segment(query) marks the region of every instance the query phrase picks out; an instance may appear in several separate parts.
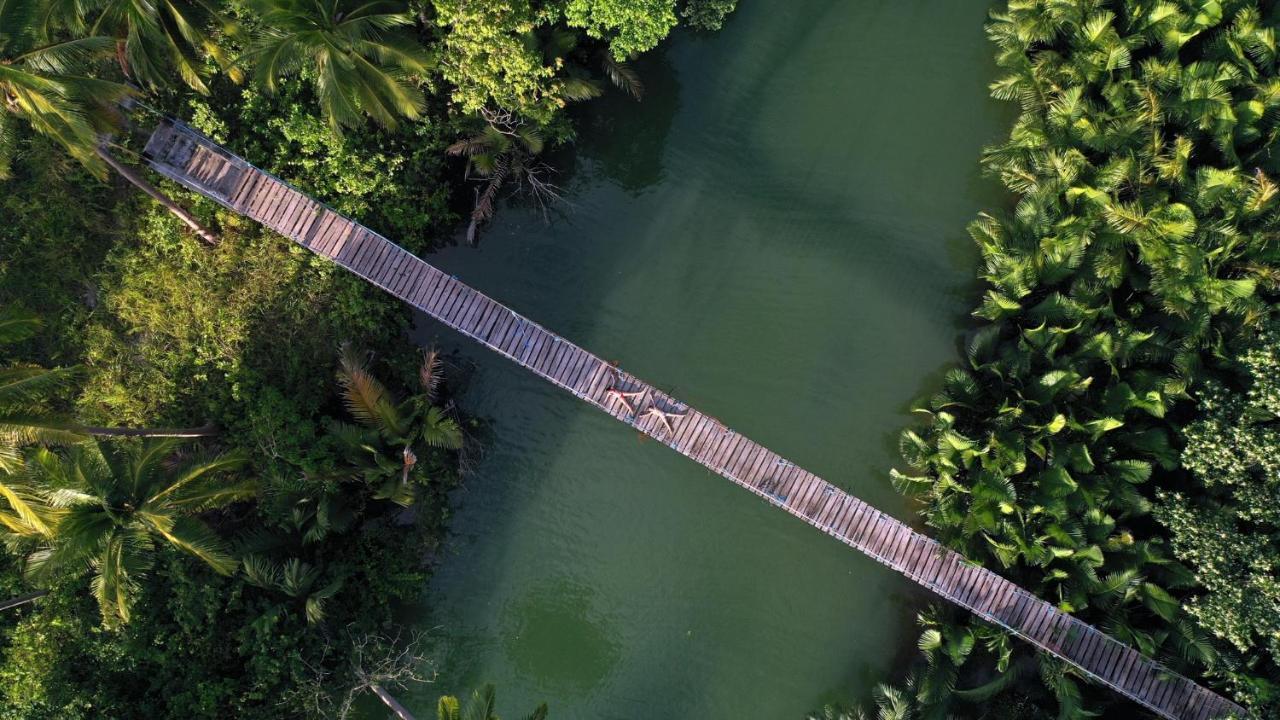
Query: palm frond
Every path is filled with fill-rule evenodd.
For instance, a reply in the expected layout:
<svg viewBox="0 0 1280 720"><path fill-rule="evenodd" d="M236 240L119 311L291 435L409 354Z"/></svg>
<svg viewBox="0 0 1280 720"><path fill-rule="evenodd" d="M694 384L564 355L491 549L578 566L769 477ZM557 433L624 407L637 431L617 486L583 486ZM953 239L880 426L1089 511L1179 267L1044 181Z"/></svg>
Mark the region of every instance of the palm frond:
<svg viewBox="0 0 1280 720"><path fill-rule="evenodd" d="M363 359L347 343L341 347L337 378L342 388L344 402L353 416L361 423L392 435L401 435L405 428L393 398L383 384L369 373Z"/></svg>

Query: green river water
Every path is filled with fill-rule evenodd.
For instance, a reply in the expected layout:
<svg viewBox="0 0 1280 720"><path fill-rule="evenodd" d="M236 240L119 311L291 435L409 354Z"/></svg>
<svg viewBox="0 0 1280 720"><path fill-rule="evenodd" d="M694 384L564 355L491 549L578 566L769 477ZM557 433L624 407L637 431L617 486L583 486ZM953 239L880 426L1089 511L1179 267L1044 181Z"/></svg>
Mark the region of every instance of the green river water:
<svg viewBox="0 0 1280 720"><path fill-rule="evenodd" d="M986 97L995 70L981 29L989 5L936 0L745 0L720 34L679 36L637 64L649 91L641 104L616 94L592 104L580 119L581 138L561 177L566 199L547 222L532 208L506 208L476 248L453 248L430 259L478 288L876 505L905 518L909 513L888 482L897 430L910 419L905 409L955 356L959 326L972 303L975 256L963 228L978 210L1004 204L997 184L978 173L980 149L1007 131L1011 111ZM495 682L503 717L517 718L545 699L555 719L795 719L827 700L862 698L914 652L913 615L926 598L888 570L527 373L424 318L418 332L475 368L462 399L465 410L492 422L485 454L455 498L457 509L418 623L436 640L439 681L405 696L418 718L433 717L437 695Z"/></svg>

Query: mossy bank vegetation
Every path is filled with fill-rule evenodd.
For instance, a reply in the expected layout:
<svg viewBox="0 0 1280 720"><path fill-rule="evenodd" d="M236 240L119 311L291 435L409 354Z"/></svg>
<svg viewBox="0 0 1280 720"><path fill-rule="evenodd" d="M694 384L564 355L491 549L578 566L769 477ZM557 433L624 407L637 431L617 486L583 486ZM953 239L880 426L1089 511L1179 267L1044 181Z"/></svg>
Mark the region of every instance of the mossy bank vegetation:
<svg viewBox="0 0 1280 720"><path fill-rule="evenodd" d="M0 615L0 718L316 717L345 715L356 691L393 695L399 683L430 673L392 618L397 604L419 602L429 559L447 516L445 492L456 483L476 426L452 404L447 358L412 347L408 310L270 233L166 182L152 189L177 203L168 210L132 188L139 132L153 112L177 115L316 196L421 253L446 241L468 213L479 228L499 197L537 182L543 148L574 136L564 108L615 87L641 98L643 85L627 63L682 22L706 29L721 23L733 0L554 0L547 2L282 0L191 2L0 0L0 500L0 599L16 601ZM492 714L492 692L471 703Z"/></svg>

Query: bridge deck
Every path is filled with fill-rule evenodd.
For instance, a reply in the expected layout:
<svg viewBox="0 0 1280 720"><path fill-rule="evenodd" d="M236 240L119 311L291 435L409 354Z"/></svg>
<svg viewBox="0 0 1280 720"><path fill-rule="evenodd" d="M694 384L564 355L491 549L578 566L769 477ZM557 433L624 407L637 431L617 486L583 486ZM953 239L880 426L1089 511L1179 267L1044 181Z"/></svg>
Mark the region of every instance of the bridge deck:
<svg viewBox="0 0 1280 720"><path fill-rule="evenodd" d="M153 169L331 260L476 341L782 509L1048 653L1072 664L1086 675L1170 720L1207 720L1245 714L1238 706L1177 674L986 569L974 565L952 551L691 407L626 373L425 262L376 233L339 214L278 179L254 167L181 123L165 120L151 136L143 154Z"/></svg>

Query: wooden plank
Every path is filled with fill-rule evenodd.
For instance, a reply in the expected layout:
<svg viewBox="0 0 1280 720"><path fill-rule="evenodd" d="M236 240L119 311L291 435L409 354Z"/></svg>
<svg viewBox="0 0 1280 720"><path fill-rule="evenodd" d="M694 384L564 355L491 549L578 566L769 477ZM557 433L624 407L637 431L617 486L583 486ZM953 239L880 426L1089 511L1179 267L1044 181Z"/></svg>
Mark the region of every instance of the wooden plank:
<svg viewBox="0 0 1280 720"><path fill-rule="evenodd" d="M282 190L280 195L270 209L270 218L266 224L278 233L283 235L282 228L287 222L294 207L301 200L301 196L286 185Z"/></svg>
<svg viewBox="0 0 1280 720"><path fill-rule="evenodd" d="M553 334L546 332L546 339L538 351L534 359L534 368L540 372L549 379L553 379L552 372L553 366L565 349L565 344Z"/></svg>
<svg viewBox="0 0 1280 720"><path fill-rule="evenodd" d="M840 538L848 539L852 530L855 526L861 513L863 512L865 504L850 496L852 503L847 511L843 520L837 529L837 533Z"/></svg>
<svg viewBox="0 0 1280 720"><path fill-rule="evenodd" d="M348 264L351 269L368 279L374 279L374 274L377 270L382 260L390 255L392 249L390 244L376 237L365 228L357 225L358 230L353 245L354 250L348 260Z"/></svg>
<svg viewBox="0 0 1280 720"><path fill-rule="evenodd" d="M367 249L352 260L353 264L368 278L385 289L389 289L385 273L389 266L399 254L398 248L388 241L383 240L367 230L362 228L363 237L361 242Z"/></svg>
<svg viewBox="0 0 1280 720"><path fill-rule="evenodd" d="M507 334L516 323L516 314L504 307L498 311L498 317L489 333L488 338L485 338L485 342L489 343L489 347L497 348L507 336Z"/></svg>
<svg viewBox="0 0 1280 720"><path fill-rule="evenodd" d="M543 360L543 364L547 378L556 383L560 382L559 374L561 371L561 367L574 350L572 345L553 335L553 346L551 350Z"/></svg>
<svg viewBox="0 0 1280 720"><path fill-rule="evenodd" d="M798 485L794 498L794 502L791 506L795 514L802 517L813 496L820 489L820 483L817 477L801 468L797 468L797 479Z"/></svg>
<svg viewBox="0 0 1280 720"><path fill-rule="evenodd" d="M814 497L821 489L822 483L817 477L801 469L799 472L799 481L801 484L797 491L795 498L796 502L792 507L796 512L796 514L802 517L806 515L807 509Z"/></svg>
<svg viewBox="0 0 1280 720"><path fill-rule="evenodd" d="M923 560L924 565L921 573L923 581L928 588L933 589L936 584L937 574L941 564L941 560L943 556L943 548L937 543L926 537L924 545L925 545Z"/></svg>
<svg viewBox="0 0 1280 720"><path fill-rule="evenodd" d="M565 387L575 392L583 376L596 360L591 354L575 347L576 351L572 361L565 370L563 377ZM673 427L679 427L680 420L672 420Z"/></svg>
<svg viewBox="0 0 1280 720"><path fill-rule="evenodd" d="M342 216L336 216L329 229L330 238L328 250L324 254L336 263L340 263L339 256L347 250L347 245L356 233L356 226L349 219Z"/></svg>
<svg viewBox="0 0 1280 720"><path fill-rule="evenodd" d="M857 509L855 516L850 524L850 529L845 535L851 544L860 548L860 544L861 540L864 536L869 524L874 519L874 509L870 506L864 504Z"/></svg>
<svg viewBox="0 0 1280 720"><path fill-rule="evenodd" d="M289 237L285 230L294 220L297 209L303 201L302 195L291 189L287 189L281 200L277 205L270 224L277 232L284 236Z"/></svg>
<svg viewBox="0 0 1280 720"><path fill-rule="evenodd" d="M421 265L423 272L414 282L413 287L407 291L410 303L416 307L421 307L425 299L438 283L443 282L444 274L429 264L424 262Z"/></svg>
<svg viewBox="0 0 1280 720"><path fill-rule="evenodd" d="M443 304L456 288L458 284L457 280L451 276L447 276L422 303L421 307L434 317L439 318L439 312Z"/></svg>
<svg viewBox="0 0 1280 720"><path fill-rule="evenodd" d="M571 349L562 360L559 367L555 371L559 384L566 389L573 390L575 377L588 360L588 354L572 343L566 343Z"/></svg>
<svg viewBox="0 0 1280 720"><path fill-rule="evenodd" d="M672 441L672 446L684 454L689 449L697 431L705 426L705 416L695 411L689 411L684 419L680 420L676 427L676 434Z"/></svg>
<svg viewBox="0 0 1280 720"><path fill-rule="evenodd" d="M255 220L261 220L261 215L260 210L269 203L272 197L280 191L280 186L277 182L267 176L258 186L255 191L253 197L246 208L247 214Z"/></svg>
<svg viewBox="0 0 1280 720"><path fill-rule="evenodd" d="M496 349L497 345L501 342L507 332L515 322L515 316L507 309L500 306L500 308L484 340L490 347Z"/></svg>
<svg viewBox="0 0 1280 720"><path fill-rule="evenodd" d="M518 360L530 368L536 354L540 352L548 339L547 334L542 328L530 322L530 327L517 356Z"/></svg>
<svg viewBox="0 0 1280 720"><path fill-rule="evenodd" d="M1169 697L1177 687L1176 679L1172 678L1160 678L1150 698L1151 703L1157 708L1163 708L1167 707Z"/></svg>
<svg viewBox="0 0 1280 720"><path fill-rule="evenodd" d="M327 257L328 249L333 243L336 237L332 227L339 216L327 209L322 209L318 220L313 226L308 239L308 244L311 250L319 255Z"/></svg>
<svg viewBox="0 0 1280 720"><path fill-rule="evenodd" d="M816 513L819 505L827 496L830 486L825 482L815 476L815 480L817 484L815 490L810 496L804 506L804 514L807 518L812 519Z"/></svg>
<svg viewBox="0 0 1280 720"><path fill-rule="evenodd" d="M577 389L583 378L588 372L598 361L592 354L575 346L575 354L572 361L567 367L563 375L564 386L572 392L577 392ZM671 422L673 427L678 429L681 425L681 420L672 418Z"/></svg>
<svg viewBox="0 0 1280 720"><path fill-rule="evenodd" d="M531 326L529 322L521 316L517 316L503 341L499 349L502 352L518 362L515 351L528 332Z"/></svg>
<svg viewBox="0 0 1280 720"><path fill-rule="evenodd" d="M512 356L518 363L527 364L524 359L528 352L532 343L536 340L539 329L536 325L527 319L521 318L521 325L515 337L512 349Z"/></svg>
<svg viewBox="0 0 1280 720"><path fill-rule="evenodd" d="M456 328L457 324L457 320L461 317L462 311L467 307L469 302L475 298L476 291L464 284L460 284L459 289L452 302L450 302L441 314L440 318Z"/></svg>
<svg viewBox="0 0 1280 720"><path fill-rule="evenodd" d="M421 286L430 274L430 267L409 254L409 259L406 263L401 273L401 280L397 283L400 289L395 294L411 306L409 298L417 294Z"/></svg>
<svg viewBox="0 0 1280 720"><path fill-rule="evenodd" d="M406 250L400 249L407 260L397 269L398 277L393 287L393 291L400 297L406 299L413 296L417 290L419 279L427 274L429 270L429 265ZM490 304L497 304L490 301Z"/></svg>
<svg viewBox="0 0 1280 720"><path fill-rule="evenodd" d="M688 437L685 442L686 447L685 452L690 458L697 460L715 434L718 430L718 424L713 419L700 414L690 429Z"/></svg>
<svg viewBox="0 0 1280 720"><path fill-rule="evenodd" d="M714 453L710 457L706 464L714 470L720 472L723 470L727 457L736 450L738 445L742 442L743 437L735 432L726 429L722 436L721 442L715 444Z"/></svg>
<svg viewBox="0 0 1280 720"><path fill-rule="evenodd" d="M258 220L257 208L267 201L276 188L275 183L268 177L262 176L260 180L255 186L252 192L246 199L244 208L242 212L254 220Z"/></svg>
<svg viewBox="0 0 1280 720"><path fill-rule="evenodd" d="M846 495L847 501L841 512L839 517L832 527L832 531L837 537L842 539L847 537L847 532L861 504L856 498L850 495Z"/></svg>
<svg viewBox="0 0 1280 720"><path fill-rule="evenodd" d="M761 451L755 456L750 464L744 468L743 475L743 480L753 486L758 486L760 482L766 477L768 468L774 465L777 458L776 454L766 448L759 446Z"/></svg>
<svg viewBox="0 0 1280 720"><path fill-rule="evenodd" d="M922 537L913 533L909 537L908 544L901 561L901 564L907 574L913 577L917 576L922 568L923 564L926 547Z"/></svg>
<svg viewBox="0 0 1280 720"><path fill-rule="evenodd" d="M401 294L408 273L418 261L416 257L393 243L388 243L391 248L390 256L384 260L383 265L379 272L388 291L397 296L403 298Z"/></svg>
<svg viewBox="0 0 1280 720"><path fill-rule="evenodd" d="M731 469L741 454L749 450L752 445L751 441L741 434L736 434L736 441L728 452L718 462L718 466L723 474L731 474Z"/></svg>
<svg viewBox="0 0 1280 720"><path fill-rule="evenodd" d="M261 223L274 230L274 228L270 220L278 210L280 202L284 199L289 189L280 182L273 180L270 184L268 191L257 211L257 218Z"/></svg>
<svg viewBox="0 0 1280 720"><path fill-rule="evenodd" d="M813 515L812 520L814 525L818 527L822 527L824 518L838 498L838 494L834 487L828 484L822 488L813 508Z"/></svg>
<svg viewBox="0 0 1280 720"><path fill-rule="evenodd" d="M791 490L795 482L795 478L797 473L797 467L793 464L786 462L782 462L775 470L775 484L774 495L789 499Z"/></svg>
<svg viewBox="0 0 1280 720"><path fill-rule="evenodd" d="M743 472L748 464L752 462L758 453L762 452L762 448L759 445L748 439L740 450L731 458L727 467L730 475L736 479L742 480Z"/></svg>
<svg viewBox="0 0 1280 720"><path fill-rule="evenodd" d="M552 337L541 328L536 328L520 359L529 367L537 371L536 363L540 360L541 356L549 350L551 343Z"/></svg>
<svg viewBox="0 0 1280 720"><path fill-rule="evenodd" d="M552 350L544 360L544 364L547 376L554 382L560 382L560 375L562 368L566 361L573 353L574 347L573 345L553 336L555 341Z"/></svg>
<svg viewBox="0 0 1280 720"><path fill-rule="evenodd" d="M465 332L474 339L479 336L482 326L495 311L496 303L484 295L480 295L480 300L462 320L462 325Z"/></svg>
<svg viewBox="0 0 1280 720"><path fill-rule="evenodd" d="M317 206L313 203L307 203L300 214L298 223L292 228L290 236L299 244L307 248L307 241L310 236L310 231L312 227L316 222L318 218Z"/></svg>
<svg viewBox="0 0 1280 720"><path fill-rule="evenodd" d="M498 326L506 320L511 315L505 307L495 301L490 303L487 311L477 324L474 338L483 343L487 343ZM426 266L429 270L431 266Z"/></svg>
<svg viewBox="0 0 1280 720"><path fill-rule="evenodd" d="M460 282L456 282L438 302L434 313L437 319L452 327L451 317L454 310L468 295L468 287ZM526 334L534 332L535 327L531 322L526 322Z"/></svg>
<svg viewBox="0 0 1280 720"><path fill-rule="evenodd" d="M230 199L231 206L239 212L243 211L245 199L252 194L253 190L258 184L263 176L259 173L255 171L246 171L242 175L237 188Z"/></svg>
<svg viewBox="0 0 1280 720"><path fill-rule="evenodd" d="M874 515L860 546L870 555L877 560L883 560L877 551L879 546L884 540L886 534L890 528L886 515L877 511Z"/></svg>
<svg viewBox="0 0 1280 720"><path fill-rule="evenodd" d="M584 378L598 362L594 355L580 348L576 360L566 373L565 380L566 387L574 392L579 392L579 388ZM680 427L681 423L677 420L672 420L673 426Z"/></svg>
<svg viewBox="0 0 1280 720"><path fill-rule="evenodd" d="M518 315L512 314L512 321L502 339L498 341L497 351L515 360L515 357L509 349L514 346L526 327L525 319Z"/></svg>
<svg viewBox="0 0 1280 720"><path fill-rule="evenodd" d="M842 519L841 514L847 504L848 496L837 489L832 494L832 501L820 511L817 520L819 528L827 532L832 532L832 524L837 521Z"/></svg>
<svg viewBox="0 0 1280 720"><path fill-rule="evenodd" d="M395 253L382 273L389 292L406 303L414 288L414 282L421 274L425 274L425 265L411 254L396 246Z"/></svg>
<svg viewBox="0 0 1280 720"><path fill-rule="evenodd" d="M336 226L338 233L332 248L328 254L335 262L348 267L351 256L359 249L358 245L362 234L358 225L344 216Z"/></svg>
<svg viewBox="0 0 1280 720"><path fill-rule="evenodd" d="M890 559L892 565L900 570L911 570L907 562L911 550L914 547L912 542L916 534L909 527L904 525L904 530L900 533L902 540L893 550Z"/></svg>
<svg viewBox="0 0 1280 720"><path fill-rule="evenodd" d="M465 302L469 300L474 294L470 288L461 282L456 282L446 296L442 297L437 306L436 318L452 327L456 327L455 315ZM526 337L533 337L537 329L533 323L526 321Z"/></svg>

